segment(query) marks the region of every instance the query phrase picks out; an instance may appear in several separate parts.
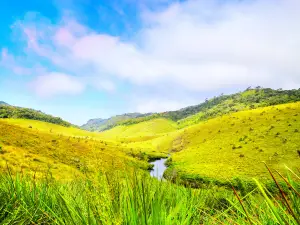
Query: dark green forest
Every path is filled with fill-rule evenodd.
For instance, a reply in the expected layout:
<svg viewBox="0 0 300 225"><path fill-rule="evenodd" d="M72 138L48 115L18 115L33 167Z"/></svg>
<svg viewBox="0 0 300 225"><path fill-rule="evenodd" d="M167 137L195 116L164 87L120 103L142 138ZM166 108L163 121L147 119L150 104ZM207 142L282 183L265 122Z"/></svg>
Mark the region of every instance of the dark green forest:
<svg viewBox="0 0 300 225"><path fill-rule="evenodd" d="M42 121L55 124L61 125L67 127L73 126L72 125L72 124L63 120L59 117L55 117L44 113L43 112L31 109L7 105L0 105L0 118L5 118L24 119L28 119Z"/></svg>

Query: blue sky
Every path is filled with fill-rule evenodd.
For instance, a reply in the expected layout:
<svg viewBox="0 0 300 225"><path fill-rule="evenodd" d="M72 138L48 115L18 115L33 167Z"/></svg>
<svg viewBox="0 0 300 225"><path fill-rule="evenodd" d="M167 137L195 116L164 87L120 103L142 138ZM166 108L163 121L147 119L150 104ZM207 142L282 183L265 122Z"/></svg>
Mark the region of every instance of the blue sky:
<svg viewBox="0 0 300 225"><path fill-rule="evenodd" d="M129 112L158 112L176 109L201 102L205 99L223 93L231 93L243 90L249 86L258 86L291 89L300 87L300 14L300 3L296 0L240 0L189 0L183 1L161 0L125 0L101 1L85 0L45 1L33 0L21 1L3 0L0 4L0 99L14 105L34 108L63 118L76 124L81 124L92 118L104 118L114 115Z"/></svg>

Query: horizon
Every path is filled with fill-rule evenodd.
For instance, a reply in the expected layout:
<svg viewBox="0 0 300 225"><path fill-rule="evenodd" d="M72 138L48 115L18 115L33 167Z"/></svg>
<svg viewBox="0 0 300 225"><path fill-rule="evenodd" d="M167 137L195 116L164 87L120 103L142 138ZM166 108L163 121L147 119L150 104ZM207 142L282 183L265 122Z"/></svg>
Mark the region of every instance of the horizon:
<svg viewBox="0 0 300 225"><path fill-rule="evenodd" d="M39 2L32 0L21 2L4 0L0 4L1 19L0 26L0 83L1 93L0 100L12 105L35 109L58 117L77 125L81 125L94 118L108 118L112 116L135 112L143 113L172 111L199 104L205 100L221 94L231 94L245 90L249 86L259 86L277 89L298 89L300 85L300 66L297 59L300 59L300 30L299 26L300 16L300 2L295 0L279 1L245 0L241 1L229 0L220 1L196 0L177 1L169 0L123 0L118 1L70 0L63 3L56 0Z"/></svg>

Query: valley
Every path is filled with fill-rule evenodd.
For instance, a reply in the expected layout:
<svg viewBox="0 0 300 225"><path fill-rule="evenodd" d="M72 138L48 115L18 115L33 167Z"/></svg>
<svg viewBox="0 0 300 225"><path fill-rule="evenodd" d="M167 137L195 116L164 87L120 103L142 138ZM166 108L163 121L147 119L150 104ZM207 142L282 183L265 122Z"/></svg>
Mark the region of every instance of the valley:
<svg viewBox="0 0 300 225"><path fill-rule="evenodd" d="M12 194L6 185L19 185L26 197L26 188L31 186L32 179L42 185L37 187L37 191L43 192L42 186L50 180L49 188L56 202L60 202L59 195L63 194L67 200L62 210L72 210L69 220L75 219L80 224L88 218L95 224L173 224L172 220L177 220L176 224L210 224L215 220L230 225L230 218L241 221L237 224L247 224L248 217L243 213L243 206L231 188L248 201L247 209L251 212L251 220L256 222L262 220L271 221L274 216L272 209L266 211L266 215L253 211L255 207L261 211L271 202L265 197L265 191L274 194L273 204L279 204L276 199L280 190L274 187L274 181L265 165L273 171L275 179L281 179L280 175L289 173L288 177L280 182L294 207L298 206L299 198L294 196L299 187L300 143L300 90L289 91L290 99L285 92L273 90L270 95L270 89L246 90L237 94L208 100L193 109L193 113L182 113L186 110L190 111L191 107L174 112L147 115L143 117L127 119L100 132L88 131L60 119L34 110L5 105L0 105L0 169L1 173L0 188L3 193ZM94 208L92 216L88 216L89 207L86 202L91 202L94 195L95 204L101 205L99 209ZM281 218L295 224L292 214L284 214L280 206L276 212L281 213ZM75 196L79 190L86 192L81 195L83 199L76 201L67 192ZM43 210L51 214L49 210L38 207L43 219ZM164 191L169 194L156 195L156 191ZM223 214L227 210L233 210L236 214ZM62 186L57 193L54 185ZM146 217L146 222L141 222L141 216ZM84 216L78 214L80 210L84 210ZM78 204L78 208L73 208L74 201ZM52 219L62 219L52 214ZM158 217L155 213L165 213ZM267 189L260 189L264 184ZM101 223L96 218L103 218ZM143 208L147 202L148 209ZM3 195L2 200L8 201ZM183 199L181 204L179 198Z"/></svg>

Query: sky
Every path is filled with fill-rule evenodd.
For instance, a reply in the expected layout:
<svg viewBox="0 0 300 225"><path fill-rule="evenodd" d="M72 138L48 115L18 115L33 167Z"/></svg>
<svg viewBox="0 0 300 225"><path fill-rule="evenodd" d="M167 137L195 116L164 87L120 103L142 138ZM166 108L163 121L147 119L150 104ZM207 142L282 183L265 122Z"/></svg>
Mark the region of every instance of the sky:
<svg viewBox="0 0 300 225"><path fill-rule="evenodd" d="M160 112L179 109L183 107L200 103L210 97L242 91L248 87L260 86L273 88L296 89L300 88L300 0L109 0L29 0L25 1L11 0L0 0L0 99L12 105L33 108L62 118L75 124L80 125L92 118L105 118L115 115L130 112Z"/></svg>

